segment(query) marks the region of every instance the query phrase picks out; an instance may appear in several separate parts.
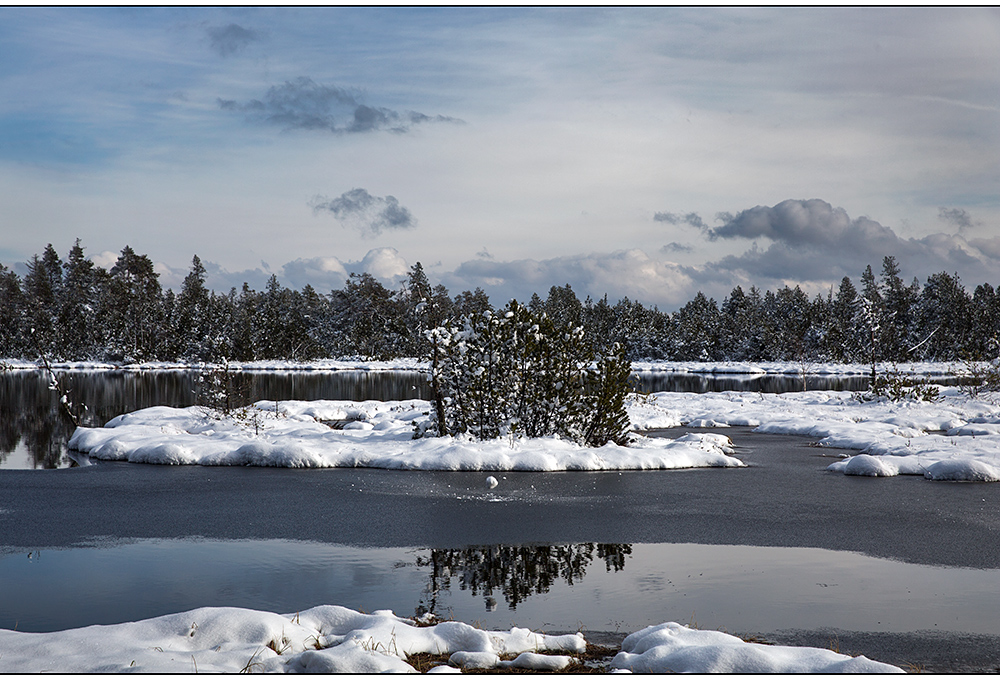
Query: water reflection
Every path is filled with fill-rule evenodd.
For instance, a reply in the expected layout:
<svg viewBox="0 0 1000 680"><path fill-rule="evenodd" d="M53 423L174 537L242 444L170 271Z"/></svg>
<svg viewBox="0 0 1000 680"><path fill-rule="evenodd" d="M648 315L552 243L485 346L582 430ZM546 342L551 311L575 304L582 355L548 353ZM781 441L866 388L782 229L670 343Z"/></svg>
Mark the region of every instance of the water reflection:
<svg viewBox="0 0 1000 680"><path fill-rule="evenodd" d="M478 624L486 630L504 630L513 625L552 630L631 631L666 621L697 621L702 628L755 632L834 628L870 632L945 631L995 634L1000 603L999 570L948 568L912 564L824 549L681 544L522 546L484 546L464 549L370 548L287 540L228 541L191 539L121 542L0 554L0 628L37 632L144 619L206 606L234 606L288 614L322 604L337 604L359 610L390 609L403 616L429 611L428 593L435 593L435 611L444 617ZM519 600L518 605L483 609L489 591ZM445 584L454 581L460 586L449 591Z"/></svg>
<svg viewBox="0 0 1000 680"><path fill-rule="evenodd" d="M49 381L43 371L0 371L0 468L22 467L49 469L74 465L65 445L74 429L59 406L59 394L48 389ZM186 407L196 403L199 384L198 371L56 371L59 381L69 392L72 401L86 405L80 424L98 428L117 415L152 406ZM413 371L269 372L237 372L233 374L233 392L243 394L248 402L264 399L289 400L387 400L428 397L428 388L423 374Z"/></svg>
<svg viewBox="0 0 1000 680"><path fill-rule="evenodd" d="M448 550L432 549L428 555L417 557L416 566L429 568L428 583L416 612L418 616L427 613L440 614L438 607L442 594L449 591L454 578L460 590L468 590L475 596L483 596L487 611L495 611L494 590L499 590L511 611L531 595L548 593L553 584L561 580L570 586L583 579L594 558L604 561L606 572L618 572L624 569L626 558L633 552L629 544L584 544L549 546L519 546L497 545Z"/></svg>

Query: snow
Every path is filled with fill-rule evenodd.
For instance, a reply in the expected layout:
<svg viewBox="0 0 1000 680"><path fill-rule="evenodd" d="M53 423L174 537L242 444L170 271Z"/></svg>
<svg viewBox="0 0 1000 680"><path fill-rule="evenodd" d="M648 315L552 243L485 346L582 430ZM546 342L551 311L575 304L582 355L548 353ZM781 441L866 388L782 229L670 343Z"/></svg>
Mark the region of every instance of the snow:
<svg viewBox="0 0 1000 680"><path fill-rule="evenodd" d="M831 376L867 376L871 374L871 364L850 364L827 362L759 362L755 363L737 362L652 361L635 361L631 363L634 372L660 372L726 375L756 377L771 375L799 376L804 375ZM880 375L895 371L902 375L917 376L935 376L958 375L964 372L964 367L960 364L941 362L913 362L911 363L891 364L881 363L876 366Z"/></svg>
<svg viewBox="0 0 1000 680"><path fill-rule="evenodd" d="M93 459L162 464L235 465L294 467L365 467L408 470L522 471L605 470L636 470L744 466L733 454L729 438L716 434L689 434L674 440L634 436L627 447L612 444L592 449L557 437L479 441L463 436L413 439L414 423L429 418L430 404L424 400L351 402L331 401L262 401L227 418L214 418L209 410L197 406L185 408L153 407L116 417L101 428L77 428L69 442L70 449L88 454Z"/></svg>
<svg viewBox="0 0 1000 680"><path fill-rule="evenodd" d="M304 362L298 362L283 360L264 360L241 362L231 360L228 364L229 370L240 371L336 371L343 370L366 371L428 371L429 362L413 358L399 358L394 360L380 361L357 359L321 359ZM72 371L103 371L110 370L143 371L196 370L204 368L218 368L217 364L194 364L183 362L172 362L156 361L126 364L118 364L96 361L58 361L49 363L53 369ZM0 362L11 369L26 370L34 370L42 368L41 363L16 359L7 359Z"/></svg>
<svg viewBox="0 0 1000 680"><path fill-rule="evenodd" d="M642 399L629 408L633 426L640 430L681 426L704 427L749 426L758 432L805 435L818 439L819 446L858 451L830 465L830 470L850 475L881 477L900 475L920 475L935 481L1000 481L1000 406L995 402L996 396L988 393L977 399L970 398L957 387L941 387L939 400L931 402L877 400L862 403L849 391L816 391L776 394L736 392L698 394L661 392Z"/></svg>
<svg viewBox="0 0 1000 680"><path fill-rule="evenodd" d="M586 449L556 438L478 442L459 437L411 440L413 422L427 416L428 403L415 400L403 402L280 402L278 417L273 417L274 402L259 402L240 422L207 418L204 410L155 407L117 418L103 428L78 428L69 447L97 459L166 464L239 465L502 471L612 470L742 466L726 438L713 435L689 436L671 440L635 436L627 448L610 444L599 449ZM834 471L863 476L924 475L927 479L957 481L1000 481L1000 409L986 396L976 401L961 394L957 387L942 387L939 402L858 402L850 392L817 391L776 394L741 392L706 393L661 393L634 400L629 409L633 427L639 431L684 425L701 428L749 426L760 432L807 435L819 439L819 446L859 451L829 466ZM868 365L791 362L756 363L632 362L635 371L758 376L763 375L868 375ZM413 358L382 362L347 360L233 362L230 368L249 371L426 370L426 363ZM933 376L962 374L964 368L955 364L923 362L879 367L906 375ZM180 364L148 363L122 367L92 362L56 363L62 370L157 370L198 368ZM336 431L322 424L323 420L344 420ZM11 361L12 368L35 368L32 362Z"/></svg>
<svg viewBox="0 0 1000 680"><path fill-rule="evenodd" d="M898 667L869 660L865 656L851 657L824 649L766 645L746 642L737 637L716 631L694 630L673 622L645 628L626 637L621 646L622 651L612 660L612 668L648 673L903 673Z"/></svg>
<svg viewBox="0 0 1000 680"><path fill-rule="evenodd" d="M756 377L768 375L868 376L871 372L871 364L850 364L815 362L764 362L756 363L734 362L652 361L632 361L632 370L638 372L664 372ZM359 359L321 359L299 362L285 360L229 361L230 370L255 371L335 371L339 370L382 371L402 370L409 371L429 371L429 362L414 358L398 358L392 360L378 361ZM53 369L90 371L111 370L146 371L181 370L194 370L215 365L175 362L146 362L130 364L117 364L95 361L51 362ZM966 369L962 364L942 362L914 362L898 364L877 364L880 375L895 371L902 375L919 376L951 376L963 374ZM12 369L31 370L41 368L40 363L19 359L7 359L0 362Z"/></svg>
<svg viewBox="0 0 1000 680"><path fill-rule="evenodd" d="M586 651L584 634L548 635L514 627L509 631L485 631L455 620L422 627L385 609L368 614L338 606L323 605L298 613L284 615L240 608L208 607L135 622L95 626L48 633L28 633L0 629L0 673L108 673L279 672L342 673L415 672L406 656L422 653L448 655L448 666L439 666L434 672L511 667L541 671L559 671L573 661L568 654ZM853 658L827 650L750 644L721 632L692 630L675 623L665 623L628 635L612 664L614 668L650 672L902 672L898 668L859 657Z"/></svg>

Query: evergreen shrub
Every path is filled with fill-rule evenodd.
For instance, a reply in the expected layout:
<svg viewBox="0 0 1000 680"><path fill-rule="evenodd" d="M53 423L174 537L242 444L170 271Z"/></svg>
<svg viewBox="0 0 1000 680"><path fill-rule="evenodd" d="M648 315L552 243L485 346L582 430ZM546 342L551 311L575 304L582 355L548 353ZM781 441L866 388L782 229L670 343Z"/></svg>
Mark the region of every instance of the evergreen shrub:
<svg viewBox="0 0 1000 680"><path fill-rule="evenodd" d="M442 436L466 434L481 440L512 436L538 437L555 435L589 446L602 446L610 441L625 446L630 426L624 403L630 390L631 367L622 348L616 344L609 353L599 354L588 340L582 327L558 323L543 313L536 313L514 301L498 312L487 310L467 315L456 325L442 325L426 332L431 356L432 418L425 430L416 433Z"/></svg>

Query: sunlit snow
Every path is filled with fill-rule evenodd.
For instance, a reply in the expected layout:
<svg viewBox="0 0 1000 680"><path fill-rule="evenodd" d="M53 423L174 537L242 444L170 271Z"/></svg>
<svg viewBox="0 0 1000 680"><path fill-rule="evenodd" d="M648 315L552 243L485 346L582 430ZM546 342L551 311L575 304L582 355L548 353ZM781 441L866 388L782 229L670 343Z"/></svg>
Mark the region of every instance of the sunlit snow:
<svg viewBox="0 0 1000 680"><path fill-rule="evenodd" d="M558 671L573 662L570 654L587 650L584 634L547 635L516 627L508 631L485 631L455 620L420 626L385 609L368 614L337 606L326 605L286 615L240 608L209 607L133 622L43 633L0 630L0 673L114 673L279 672L342 673L416 672L406 658L420 653L444 655L438 666L455 669L495 669L509 667L540 671ZM751 644L724 633L689 629L673 622L635 632L626 639L611 666L618 669L651 672L901 672L898 667L815 648L799 648Z"/></svg>
<svg viewBox="0 0 1000 680"><path fill-rule="evenodd" d="M674 439L634 436L626 448L611 443L599 448L586 447L554 436L534 439L516 438L482 441L462 436L413 439L414 422L429 418L430 403L422 400L374 401L262 401L227 418L217 418L209 410L196 406L181 409L158 406L115 417L102 428L77 428L68 444L71 449L89 454L92 459L162 464L235 465L294 467L362 467L411 470L528 471L673 469L699 467L739 467L745 464L730 454L734 452L728 437L716 434L690 434Z"/></svg>
<svg viewBox="0 0 1000 680"><path fill-rule="evenodd" d="M932 480L969 481L1000 481L1000 409L993 394L974 400L954 387L941 387L941 399L934 402L896 401L885 400L861 402L851 392L815 391L775 394L740 392L725 392L702 394L660 392L630 409L633 426L639 429L663 428L684 425L693 427L750 426L758 432L806 435L816 438L819 446L857 451L830 465L829 469L851 475L882 477L903 474L921 475Z"/></svg>

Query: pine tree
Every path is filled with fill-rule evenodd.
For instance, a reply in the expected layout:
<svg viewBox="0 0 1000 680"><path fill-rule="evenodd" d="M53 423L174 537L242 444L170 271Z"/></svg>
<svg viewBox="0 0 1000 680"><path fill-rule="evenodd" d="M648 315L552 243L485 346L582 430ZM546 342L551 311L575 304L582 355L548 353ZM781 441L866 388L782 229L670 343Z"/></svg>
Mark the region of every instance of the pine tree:
<svg viewBox="0 0 1000 680"><path fill-rule="evenodd" d="M211 340L209 328L211 323L210 310L210 296L205 284L206 270L198 256L194 254L190 271L183 281L180 293L177 295L173 311L172 333L173 349L172 355L179 359L189 361L210 361L212 353Z"/></svg>
<svg viewBox="0 0 1000 680"><path fill-rule="evenodd" d="M707 361L720 359L719 340L721 325L720 314L714 299L709 299L699 291L694 298L678 311L675 317L677 333L676 340L675 359L685 361Z"/></svg>
<svg viewBox="0 0 1000 680"><path fill-rule="evenodd" d="M26 336L25 331L27 324L27 310L25 297L21 287L21 281L18 275L0 263L0 358L21 358L30 355L30 339Z"/></svg>
<svg viewBox="0 0 1000 680"><path fill-rule="evenodd" d="M110 271L107 289L102 294L99 315L109 329L105 351L108 358L126 363L139 362L157 359L160 352L164 334L164 316L162 292L152 261L146 255L139 255L127 245Z"/></svg>
<svg viewBox="0 0 1000 680"><path fill-rule="evenodd" d="M918 335L922 338L919 349L921 354L926 360L943 361L959 360L968 354L966 347L970 332L969 310L971 301L957 274L950 275L944 271L928 277L918 303Z"/></svg>
<svg viewBox="0 0 1000 680"><path fill-rule="evenodd" d="M905 285L899 275L900 270L894 256L886 256L883 261L881 292L884 303L884 320L880 341L884 358L893 361L905 361L909 359L909 349L913 344L913 313L917 300L916 291Z"/></svg>
<svg viewBox="0 0 1000 680"><path fill-rule="evenodd" d="M94 264L84 256L84 249L81 245L80 238L76 240L64 265L63 294L57 321L60 341L60 352L68 359L92 359L97 356L103 339L100 334L101 324L97 323L98 293L98 279Z"/></svg>
<svg viewBox="0 0 1000 680"><path fill-rule="evenodd" d="M40 353L50 357L62 358L62 352L59 344L58 319L62 298L62 262L52 245L48 243L41 258L35 254L28 263L28 271L23 282L25 300L27 304L27 320L29 324L28 334L34 353Z"/></svg>

